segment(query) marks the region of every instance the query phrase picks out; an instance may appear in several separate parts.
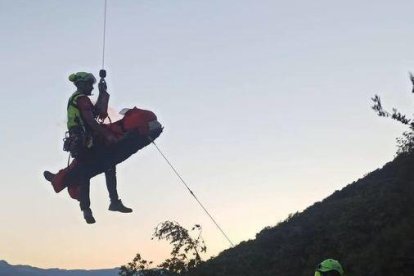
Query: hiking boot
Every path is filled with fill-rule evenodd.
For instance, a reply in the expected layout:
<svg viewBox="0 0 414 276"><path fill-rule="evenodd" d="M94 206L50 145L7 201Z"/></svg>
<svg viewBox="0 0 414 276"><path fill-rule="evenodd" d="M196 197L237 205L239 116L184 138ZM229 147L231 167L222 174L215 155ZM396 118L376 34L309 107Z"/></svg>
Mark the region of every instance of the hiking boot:
<svg viewBox="0 0 414 276"><path fill-rule="evenodd" d="M111 201L110 205L108 210L113 211L117 211L123 213L131 213L133 210L130 208L124 206L121 200L117 199L119 200L113 201Z"/></svg>
<svg viewBox="0 0 414 276"><path fill-rule="evenodd" d="M61 192L66 187L63 180L65 175L66 174L59 173L61 174L56 174L52 173L49 171L44 171L43 174L44 178L49 182L51 183L54 190L57 193Z"/></svg>
<svg viewBox="0 0 414 276"><path fill-rule="evenodd" d="M46 180L50 182L52 182L55 176L55 174L54 174L49 171L44 171L43 174Z"/></svg>
<svg viewBox="0 0 414 276"><path fill-rule="evenodd" d="M82 210L83 214L83 216L85 220L88 224L92 224L96 222L93 216L92 212L90 208Z"/></svg>

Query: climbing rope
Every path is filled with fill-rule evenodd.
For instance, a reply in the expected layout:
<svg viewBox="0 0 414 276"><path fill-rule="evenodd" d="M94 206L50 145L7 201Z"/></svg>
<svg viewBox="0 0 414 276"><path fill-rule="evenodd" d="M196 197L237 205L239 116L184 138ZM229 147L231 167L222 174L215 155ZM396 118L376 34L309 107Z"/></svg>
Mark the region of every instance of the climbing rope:
<svg viewBox="0 0 414 276"><path fill-rule="evenodd" d="M102 58L102 69L104 69L105 61L105 50L106 34L106 25L107 9L107 0L105 0L104 11L104 18L103 35L103 41Z"/></svg>
<svg viewBox="0 0 414 276"><path fill-rule="evenodd" d="M151 140L154 145L158 151L172 169L174 172L185 186L190 193L202 208L221 232L233 248L234 244L232 242L220 226L208 211L200 201L194 193L189 187L181 176L171 163L166 157L153 140Z"/></svg>

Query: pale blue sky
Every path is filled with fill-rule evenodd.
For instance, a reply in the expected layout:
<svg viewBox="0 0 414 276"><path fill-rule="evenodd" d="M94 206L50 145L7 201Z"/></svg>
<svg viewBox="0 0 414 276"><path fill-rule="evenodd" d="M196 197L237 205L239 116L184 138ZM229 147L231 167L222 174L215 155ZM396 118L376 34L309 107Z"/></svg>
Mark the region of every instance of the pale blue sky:
<svg viewBox="0 0 414 276"><path fill-rule="evenodd" d="M135 105L155 112L166 129L157 142L235 243L253 238L258 231L283 219L290 213L303 209L391 160L395 152L395 139L404 128L379 118L370 110L370 97L379 92L387 106L395 106L412 115L413 97L408 77L408 70L414 70L412 1L255 1L251 0L171 1L109 1L108 6L106 65L112 108L117 110ZM95 178L92 185L92 205L97 221L96 226L85 225L75 201L69 199L66 193L56 194L40 175L44 169L56 170L65 166L67 155L61 149L65 130L66 100L75 89L67 79L68 74L78 71L99 72L102 52L103 1L42 1L0 0L0 33L1 127L0 144L1 148L0 259L43 267L82 268L97 268L117 266L130 261L139 250L144 257L157 261L168 254L168 245L149 240L154 227L163 220L176 220L188 227L196 223L202 224L210 256L228 248L227 242L179 182L153 147L147 147L118 167L119 190L122 200L135 211L130 216L107 212L108 199L102 176Z"/></svg>

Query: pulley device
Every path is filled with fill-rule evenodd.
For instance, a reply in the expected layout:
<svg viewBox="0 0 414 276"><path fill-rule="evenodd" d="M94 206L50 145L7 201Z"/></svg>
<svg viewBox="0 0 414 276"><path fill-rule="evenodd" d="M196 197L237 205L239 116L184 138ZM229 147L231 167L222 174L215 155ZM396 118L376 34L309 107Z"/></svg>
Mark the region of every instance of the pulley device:
<svg viewBox="0 0 414 276"><path fill-rule="evenodd" d="M102 69L99 72L100 80L98 85L99 89L99 91L104 90L106 91L107 87L106 80L105 81L106 74L106 70Z"/></svg>

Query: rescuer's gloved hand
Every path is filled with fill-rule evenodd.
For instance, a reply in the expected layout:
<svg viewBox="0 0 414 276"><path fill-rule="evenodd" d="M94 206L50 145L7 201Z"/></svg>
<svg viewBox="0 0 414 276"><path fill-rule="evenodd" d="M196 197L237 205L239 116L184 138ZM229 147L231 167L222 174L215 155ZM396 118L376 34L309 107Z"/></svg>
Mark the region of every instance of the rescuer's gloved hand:
<svg viewBox="0 0 414 276"><path fill-rule="evenodd" d="M98 84L99 93L100 92L107 92L107 85L104 79L101 79Z"/></svg>

